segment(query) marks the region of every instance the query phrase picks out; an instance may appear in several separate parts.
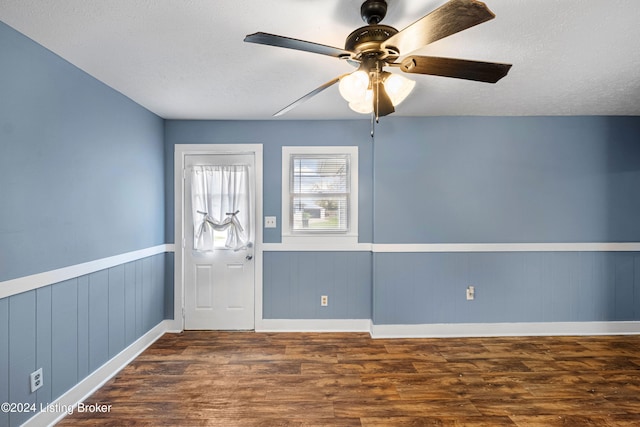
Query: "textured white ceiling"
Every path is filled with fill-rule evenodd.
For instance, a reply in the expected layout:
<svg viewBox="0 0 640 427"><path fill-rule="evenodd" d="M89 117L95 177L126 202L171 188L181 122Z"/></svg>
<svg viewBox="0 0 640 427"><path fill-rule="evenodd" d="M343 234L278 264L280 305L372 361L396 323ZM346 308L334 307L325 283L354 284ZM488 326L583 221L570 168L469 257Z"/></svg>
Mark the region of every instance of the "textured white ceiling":
<svg viewBox="0 0 640 427"><path fill-rule="evenodd" d="M242 42L246 34L263 31L343 48L346 35L364 24L359 14L360 0L4 0L0 2L1 20L161 117L187 119L270 119L275 112L329 80L354 68L345 62L326 56ZM514 64L509 74L495 85L440 77L411 75L418 85L408 99L398 107L395 116L473 115L640 115L640 0L485 0L497 18L439 41L415 52L432 55ZM335 85L279 119L350 119L366 117L350 111ZM402 29L445 2L441 0L388 0L389 10L383 23Z"/></svg>

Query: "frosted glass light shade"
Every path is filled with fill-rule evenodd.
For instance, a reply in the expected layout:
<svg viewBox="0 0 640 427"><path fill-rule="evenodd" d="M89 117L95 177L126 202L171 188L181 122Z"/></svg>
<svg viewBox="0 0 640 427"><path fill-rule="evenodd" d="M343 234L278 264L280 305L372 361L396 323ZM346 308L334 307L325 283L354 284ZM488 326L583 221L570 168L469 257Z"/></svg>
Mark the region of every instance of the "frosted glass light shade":
<svg viewBox="0 0 640 427"><path fill-rule="evenodd" d="M344 99L350 103L357 103L365 101L366 94L369 84L369 78L367 73L362 70L358 70L340 79L339 88L339 92Z"/></svg>
<svg viewBox="0 0 640 427"><path fill-rule="evenodd" d="M363 114L370 114L373 110L373 90L369 88L370 83L369 78L369 74L363 70L358 70L340 79L339 87L339 91L342 97L349 103L349 107L354 111ZM411 92L415 86L415 81L409 79L401 75L381 72L378 82L382 83L386 92L394 106L400 104Z"/></svg>
<svg viewBox="0 0 640 427"><path fill-rule="evenodd" d="M389 74L384 81L384 87L393 105L396 106L400 104L411 92L415 86L415 82L398 74Z"/></svg>
<svg viewBox="0 0 640 427"><path fill-rule="evenodd" d="M349 102L349 107L354 111L361 114L369 114L373 112L373 89L368 89L370 90L366 90L365 97L361 101L357 102Z"/></svg>

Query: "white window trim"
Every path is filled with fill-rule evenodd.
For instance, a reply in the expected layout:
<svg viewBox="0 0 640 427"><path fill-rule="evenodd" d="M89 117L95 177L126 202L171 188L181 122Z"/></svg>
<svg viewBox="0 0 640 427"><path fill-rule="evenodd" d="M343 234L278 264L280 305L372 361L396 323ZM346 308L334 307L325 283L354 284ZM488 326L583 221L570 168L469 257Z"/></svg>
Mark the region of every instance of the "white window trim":
<svg viewBox="0 0 640 427"><path fill-rule="evenodd" d="M321 245L354 244L358 244L358 146L282 146L282 205L281 220L282 244L317 244ZM290 156L295 154L310 155L318 154L335 155L350 155L350 177L351 183L349 213L349 232L337 234L333 232L324 234L316 232L307 234L292 233L290 221L290 195L289 191L290 177Z"/></svg>

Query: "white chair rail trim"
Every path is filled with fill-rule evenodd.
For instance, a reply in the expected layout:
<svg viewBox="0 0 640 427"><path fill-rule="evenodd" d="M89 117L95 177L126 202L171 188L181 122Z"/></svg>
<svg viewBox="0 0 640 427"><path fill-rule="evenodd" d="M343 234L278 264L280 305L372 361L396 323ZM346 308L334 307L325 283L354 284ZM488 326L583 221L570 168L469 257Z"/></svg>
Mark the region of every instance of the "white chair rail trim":
<svg viewBox="0 0 640 427"><path fill-rule="evenodd" d="M96 272L102 270L162 253L174 251L174 244L163 244L143 249L96 260L22 277L0 282L0 299L57 283Z"/></svg>
<svg viewBox="0 0 640 427"><path fill-rule="evenodd" d="M349 244L325 242L321 244L313 243L263 243L263 250L267 252L290 251L360 251L378 253L422 253L475 252L479 253L486 252L640 252L640 242L597 242L575 243L441 243L419 244L397 244L361 243Z"/></svg>

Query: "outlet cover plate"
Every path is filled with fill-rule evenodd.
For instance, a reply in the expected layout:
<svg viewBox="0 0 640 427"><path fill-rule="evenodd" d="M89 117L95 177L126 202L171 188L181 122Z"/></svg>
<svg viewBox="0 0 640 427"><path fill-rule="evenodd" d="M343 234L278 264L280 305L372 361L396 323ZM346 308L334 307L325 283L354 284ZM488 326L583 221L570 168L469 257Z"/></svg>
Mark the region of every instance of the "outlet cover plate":
<svg viewBox="0 0 640 427"><path fill-rule="evenodd" d="M277 220L275 216L265 216L264 219L264 228L276 228L277 226Z"/></svg>
<svg viewBox="0 0 640 427"><path fill-rule="evenodd" d="M30 376L31 392L33 393L34 392L43 386L43 368L39 368L39 369L31 373Z"/></svg>

